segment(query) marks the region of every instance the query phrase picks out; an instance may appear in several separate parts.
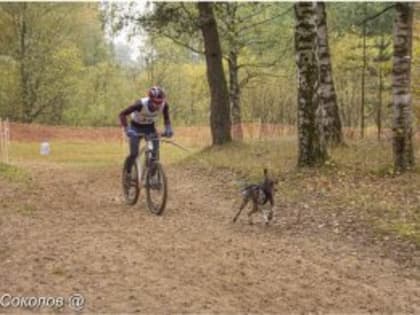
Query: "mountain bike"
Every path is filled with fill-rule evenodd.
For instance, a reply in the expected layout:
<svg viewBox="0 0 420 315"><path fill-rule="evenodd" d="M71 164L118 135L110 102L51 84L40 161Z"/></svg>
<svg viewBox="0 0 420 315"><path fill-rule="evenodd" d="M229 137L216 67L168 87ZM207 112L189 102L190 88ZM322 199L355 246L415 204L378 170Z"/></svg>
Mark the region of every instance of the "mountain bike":
<svg viewBox="0 0 420 315"><path fill-rule="evenodd" d="M129 171L128 168L127 158L123 166L122 179L122 184L125 201L128 205L132 205L136 204L140 194L141 189L145 187L146 195L146 200L147 206L151 213L158 215L161 215L165 209L168 192L168 188L167 179L163 168L159 160L159 152L154 159L152 155L153 147L153 141L157 140L161 142L172 142L153 135L138 134L140 139L145 139L144 144L140 146L139 154Z"/></svg>

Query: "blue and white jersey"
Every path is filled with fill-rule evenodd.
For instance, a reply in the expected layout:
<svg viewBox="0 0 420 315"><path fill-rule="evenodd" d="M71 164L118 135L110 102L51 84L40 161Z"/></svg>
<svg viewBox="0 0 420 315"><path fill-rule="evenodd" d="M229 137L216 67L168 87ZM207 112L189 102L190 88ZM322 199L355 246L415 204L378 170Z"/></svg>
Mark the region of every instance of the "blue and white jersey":
<svg viewBox="0 0 420 315"><path fill-rule="evenodd" d="M150 98L148 96L138 100L132 105L123 110L119 115L121 126L127 127L128 123L126 118L129 114L131 117L131 123L135 125L150 125L154 124L158 121L160 114L163 114L164 121L165 125L170 125L169 110L169 105L166 101L158 108L155 110L153 110Z"/></svg>
<svg viewBox="0 0 420 315"><path fill-rule="evenodd" d="M131 119L136 123L141 125L148 124L152 124L158 121L159 117L159 116L163 111L163 110L166 105L167 104L164 104L154 111L151 111L149 107L150 99L151 98L146 97L141 99L140 98L139 102L142 106L137 110L131 113Z"/></svg>

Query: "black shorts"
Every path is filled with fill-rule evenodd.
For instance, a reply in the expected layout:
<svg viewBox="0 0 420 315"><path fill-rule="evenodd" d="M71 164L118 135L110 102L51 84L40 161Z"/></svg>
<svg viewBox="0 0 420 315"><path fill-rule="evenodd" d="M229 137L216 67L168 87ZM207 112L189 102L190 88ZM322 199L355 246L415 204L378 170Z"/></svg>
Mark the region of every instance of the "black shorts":
<svg viewBox="0 0 420 315"><path fill-rule="evenodd" d="M131 122L130 127L134 129L137 133L140 133L148 135L157 133L154 122L153 124L146 124L142 125L134 122Z"/></svg>

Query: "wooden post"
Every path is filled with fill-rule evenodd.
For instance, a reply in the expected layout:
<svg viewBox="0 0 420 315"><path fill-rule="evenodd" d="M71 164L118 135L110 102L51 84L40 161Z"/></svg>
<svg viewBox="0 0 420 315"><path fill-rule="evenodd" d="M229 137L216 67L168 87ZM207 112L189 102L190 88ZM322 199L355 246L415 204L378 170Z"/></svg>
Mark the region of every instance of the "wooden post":
<svg viewBox="0 0 420 315"><path fill-rule="evenodd" d="M3 125L1 117L0 120L0 162L4 162L4 144L3 129Z"/></svg>
<svg viewBox="0 0 420 315"><path fill-rule="evenodd" d="M363 140L365 131L364 132L365 126L365 77L367 65L366 46L366 21L364 21L363 26L363 63L361 79L361 97L360 118L360 136ZM368 17L367 16L367 3L364 3L364 18Z"/></svg>
<svg viewBox="0 0 420 315"><path fill-rule="evenodd" d="M9 156L10 136L10 130L9 119L3 121L0 117L0 162L7 163L9 163Z"/></svg>
<svg viewBox="0 0 420 315"><path fill-rule="evenodd" d="M9 154L10 136L10 132L9 121L7 118L4 124L4 135L5 141L4 139L5 147L5 162L8 163L9 163Z"/></svg>

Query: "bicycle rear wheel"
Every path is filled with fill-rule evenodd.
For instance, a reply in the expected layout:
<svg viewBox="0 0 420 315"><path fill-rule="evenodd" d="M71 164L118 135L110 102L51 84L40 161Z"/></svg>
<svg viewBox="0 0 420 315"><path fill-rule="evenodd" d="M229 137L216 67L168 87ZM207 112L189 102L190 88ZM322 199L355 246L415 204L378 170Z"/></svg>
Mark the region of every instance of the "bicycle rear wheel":
<svg viewBox="0 0 420 315"><path fill-rule="evenodd" d="M147 205L149 209L152 213L157 215L161 215L165 209L167 198L168 191L166 175L165 174L162 166L160 163L156 162L154 166L147 168L146 179L146 187Z"/></svg>
<svg viewBox="0 0 420 315"><path fill-rule="evenodd" d="M122 175L122 183L123 193L126 204L130 205L134 205L137 201L139 196L140 189L139 187L139 183L137 163L133 163L131 170L128 170L127 164L127 159L124 164Z"/></svg>

